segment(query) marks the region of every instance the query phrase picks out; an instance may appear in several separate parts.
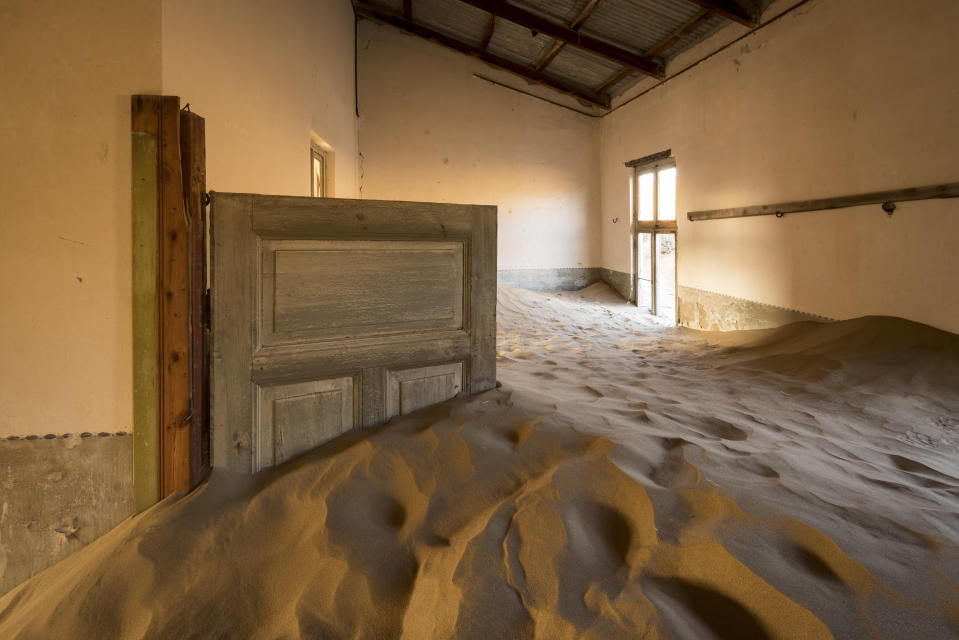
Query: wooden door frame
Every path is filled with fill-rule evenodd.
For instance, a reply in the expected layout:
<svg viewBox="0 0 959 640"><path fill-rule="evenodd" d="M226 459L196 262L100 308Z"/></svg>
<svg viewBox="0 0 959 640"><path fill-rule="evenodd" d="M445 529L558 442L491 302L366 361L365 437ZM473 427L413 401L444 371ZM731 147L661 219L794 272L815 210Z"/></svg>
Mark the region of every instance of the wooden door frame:
<svg viewBox="0 0 959 640"><path fill-rule="evenodd" d="M657 315L656 268L656 237L658 233L674 235L676 247L676 262L675 269L678 275L678 227L677 220L659 221L659 170L677 166L672 156L647 163L635 165L631 165L633 170L631 181L632 203L632 236L631 240L633 260L632 269L632 303L637 306L639 302L639 234L650 233L651 247L650 251L651 311L652 315ZM639 177L648 173L653 174L653 221L640 221L639 198ZM678 324L678 278L674 284L674 323Z"/></svg>
<svg viewBox="0 0 959 640"><path fill-rule="evenodd" d="M203 457L204 433L209 434L205 419L206 395L204 388L205 357L204 294L205 212L202 198L205 187L205 155L203 118L180 108L178 96L134 95L131 100L132 164L132 252L134 493L137 512L174 492L188 490L199 482L209 461Z"/></svg>

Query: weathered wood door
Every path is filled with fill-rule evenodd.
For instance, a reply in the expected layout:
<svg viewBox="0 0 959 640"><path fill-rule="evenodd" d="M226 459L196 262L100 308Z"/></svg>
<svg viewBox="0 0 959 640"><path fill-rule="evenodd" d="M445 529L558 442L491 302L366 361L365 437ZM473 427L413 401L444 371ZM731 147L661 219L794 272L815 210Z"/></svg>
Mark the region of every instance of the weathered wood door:
<svg viewBox="0 0 959 640"><path fill-rule="evenodd" d="M379 425L391 418L466 392L475 393L494 387L495 377L496 207L482 206L215 193L211 196L212 270L212 314L211 413L214 466L252 472L283 462L350 429Z"/></svg>

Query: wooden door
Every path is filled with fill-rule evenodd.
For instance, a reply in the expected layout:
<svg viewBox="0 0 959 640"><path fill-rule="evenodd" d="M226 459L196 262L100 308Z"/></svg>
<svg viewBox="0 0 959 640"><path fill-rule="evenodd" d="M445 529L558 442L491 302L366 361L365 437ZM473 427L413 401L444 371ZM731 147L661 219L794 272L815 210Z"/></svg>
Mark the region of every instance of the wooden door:
<svg viewBox="0 0 959 640"><path fill-rule="evenodd" d="M211 198L212 267L212 311L211 414L214 466L250 473L280 463L353 428L379 425L394 417L463 393L477 393L495 386L496 207L484 206L212 193Z"/></svg>

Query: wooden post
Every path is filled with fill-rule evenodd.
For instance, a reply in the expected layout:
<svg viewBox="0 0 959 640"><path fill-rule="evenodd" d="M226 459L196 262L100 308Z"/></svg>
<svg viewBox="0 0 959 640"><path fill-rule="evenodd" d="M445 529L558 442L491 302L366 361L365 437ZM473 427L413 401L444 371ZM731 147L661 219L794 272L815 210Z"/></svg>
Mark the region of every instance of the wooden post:
<svg viewBox="0 0 959 640"><path fill-rule="evenodd" d="M133 447L134 501L136 511L140 512L155 503L159 496L158 358L157 247L159 193L158 149L160 101L158 96L132 96L132 297L133 397Z"/></svg>
<svg viewBox="0 0 959 640"><path fill-rule="evenodd" d="M134 477L136 507L139 511L172 493L189 490L191 477L190 296L189 227L185 205L180 150L180 121L179 98L174 96L132 96L132 109L134 197L133 201L134 371Z"/></svg>
<svg viewBox="0 0 959 640"><path fill-rule="evenodd" d="M187 491L190 487L190 430L191 420L190 397L190 314L189 229L184 201L180 148L180 120L179 97L164 95L161 99L160 160L160 227L159 240L160 280L158 284L160 315L160 476L161 498L177 491Z"/></svg>
<svg viewBox="0 0 959 640"><path fill-rule="evenodd" d="M190 488L196 486L210 468L209 430L209 409L208 405L209 389L207 315L205 300L207 276L206 271L206 208L203 200L206 189L205 176L205 123L203 118L189 111L180 111L180 150L182 166L184 199L189 226L190 317L190 390L191 404L190 462Z"/></svg>

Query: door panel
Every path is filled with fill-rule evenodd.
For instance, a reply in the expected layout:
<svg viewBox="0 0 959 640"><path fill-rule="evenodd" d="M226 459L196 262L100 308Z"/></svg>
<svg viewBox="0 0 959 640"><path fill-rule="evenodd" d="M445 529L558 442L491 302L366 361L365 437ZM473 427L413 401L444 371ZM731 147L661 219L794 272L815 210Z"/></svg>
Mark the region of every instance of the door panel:
<svg viewBox="0 0 959 640"><path fill-rule="evenodd" d="M652 262L652 233L648 232L641 232L638 234L637 289L637 306L649 312L652 312L653 289L652 286L653 281Z"/></svg>
<svg viewBox="0 0 959 640"><path fill-rule="evenodd" d="M212 195L212 429L214 466L253 471L284 461L354 427L374 425L465 391L476 394L495 385L496 207L483 206L305 198L216 193Z"/></svg>
<svg viewBox="0 0 959 640"><path fill-rule="evenodd" d="M375 241L264 241L261 268L262 295L258 311L260 326L261 346L276 345L433 329L461 329L464 315L463 243Z"/></svg>
<svg viewBox="0 0 959 640"><path fill-rule="evenodd" d="M675 300L676 296L675 282L676 262L676 233L656 233L656 265L655 269L656 303L656 314L664 318L675 320L676 308Z"/></svg>
<svg viewBox="0 0 959 640"><path fill-rule="evenodd" d="M393 417L399 415L404 415L456 395L462 387L463 363L448 364L389 372L389 392L387 408L387 417Z"/></svg>
<svg viewBox="0 0 959 640"><path fill-rule="evenodd" d="M255 438L258 444L256 470L278 464L307 451L353 427L356 422L353 377L344 377L335 379L294 384L257 387ZM302 428L310 424L313 428Z"/></svg>

